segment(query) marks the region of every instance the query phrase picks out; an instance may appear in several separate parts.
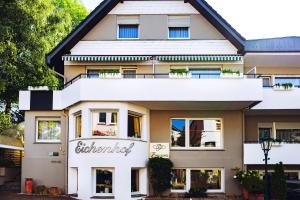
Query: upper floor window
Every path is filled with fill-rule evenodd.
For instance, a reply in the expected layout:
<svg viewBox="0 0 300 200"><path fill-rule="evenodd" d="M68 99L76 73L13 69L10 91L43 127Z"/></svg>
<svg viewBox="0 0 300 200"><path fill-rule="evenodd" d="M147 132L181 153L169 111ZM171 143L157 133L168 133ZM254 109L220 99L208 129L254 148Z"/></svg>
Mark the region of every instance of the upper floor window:
<svg viewBox="0 0 300 200"><path fill-rule="evenodd" d="M300 77L275 77L275 84L283 84L290 83L294 85L295 86L300 86Z"/></svg>
<svg viewBox="0 0 300 200"><path fill-rule="evenodd" d="M139 37L139 17L137 16L118 16L117 20L118 26L118 39L138 39Z"/></svg>
<svg viewBox="0 0 300 200"><path fill-rule="evenodd" d="M192 78L201 79L201 78L208 79L215 79L220 78L221 70L218 68L214 68L216 69L190 69L189 71L191 72Z"/></svg>
<svg viewBox="0 0 300 200"><path fill-rule="evenodd" d="M171 147L190 148L222 148L222 125L220 119L201 119L171 119Z"/></svg>
<svg viewBox="0 0 300 200"><path fill-rule="evenodd" d="M46 142L53 143L60 142L61 136L61 123L60 118L37 118L36 121L36 141L39 142Z"/></svg>
<svg viewBox="0 0 300 200"><path fill-rule="evenodd" d="M75 114L75 137L77 138L81 138L82 121L82 117L81 113L77 113L79 114Z"/></svg>
<svg viewBox="0 0 300 200"><path fill-rule="evenodd" d="M189 30L190 24L190 16L169 16L168 19L168 31L169 31L168 35L169 39L186 39L190 38Z"/></svg>
<svg viewBox="0 0 300 200"><path fill-rule="evenodd" d="M92 132L93 136L116 136L118 129L118 113L113 111L93 111L92 114Z"/></svg>
<svg viewBox="0 0 300 200"><path fill-rule="evenodd" d="M141 122L142 116L137 114L129 113L128 116L128 137L141 138Z"/></svg>

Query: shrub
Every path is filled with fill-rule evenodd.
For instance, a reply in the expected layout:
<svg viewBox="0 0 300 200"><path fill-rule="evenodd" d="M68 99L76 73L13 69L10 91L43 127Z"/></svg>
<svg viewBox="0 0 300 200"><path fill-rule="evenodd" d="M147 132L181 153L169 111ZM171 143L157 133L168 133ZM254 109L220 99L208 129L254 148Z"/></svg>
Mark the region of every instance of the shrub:
<svg viewBox="0 0 300 200"><path fill-rule="evenodd" d="M148 164L150 178L150 182L154 193L156 195L160 195L165 191L171 187L171 170L173 166L173 163L169 159L157 157L153 157L155 158L150 158Z"/></svg>
<svg viewBox="0 0 300 200"><path fill-rule="evenodd" d="M120 70L118 69L101 69L100 71L99 69L99 74L115 74L120 73Z"/></svg>
<svg viewBox="0 0 300 200"><path fill-rule="evenodd" d="M222 73L225 74L240 74L240 71L238 70L224 69L222 69Z"/></svg>
<svg viewBox="0 0 300 200"><path fill-rule="evenodd" d="M287 185L286 183L284 171L282 162L281 162L277 164L276 163L274 173L271 177L271 190L272 198L279 199L277 200L282 200L286 199L287 193Z"/></svg>
<svg viewBox="0 0 300 200"><path fill-rule="evenodd" d="M257 171L238 171L234 177L240 184L241 186L251 193L263 193L264 187L264 183L259 174Z"/></svg>
<svg viewBox="0 0 300 200"><path fill-rule="evenodd" d="M184 74L187 74L188 72L188 70L186 69L170 69L170 73Z"/></svg>

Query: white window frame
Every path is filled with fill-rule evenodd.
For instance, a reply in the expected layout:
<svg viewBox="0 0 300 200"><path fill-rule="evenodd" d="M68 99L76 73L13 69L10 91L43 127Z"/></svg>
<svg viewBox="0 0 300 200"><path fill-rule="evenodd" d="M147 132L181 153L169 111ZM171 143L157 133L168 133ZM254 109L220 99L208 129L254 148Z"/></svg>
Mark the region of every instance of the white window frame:
<svg viewBox="0 0 300 200"><path fill-rule="evenodd" d="M187 40L191 39L190 36L190 27L184 26L186 27L169 27L168 25L168 39L171 40ZM174 38L170 37L170 28L188 28L188 37L184 38L186 37L178 37Z"/></svg>
<svg viewBox="0 0 300 200"><path fill-rule="evenodd" d="M139 40L140 38L140 24L117 24L117 39L120 40ZM120 25L137 25L137 30L138 28L137 32L138 30L138 34L137 38L121 38L119 37L119 33Z"/></svg>
<svg viewBox="0 0 300 200"><path fill-rule="evenodd" d="M91 109L90 112L90 127L91 137L94 138L117 138L119 136L120 128L120 117L119 110L117 109ZM98 113L98 116L100 112L116 112L117 114L117 123L110 124L112 125L116 125L117 127L117 131L115 135L113 136L97 136L93 134L93 115L94 113ZM104 124L99 124L101 125L103 125ZM110 118L109 121L111 121ZM107 117L106 120L107 122ZM98 122L99 123L99 119Z"/></svg>
<svg viewBox="0 0 300 200"><path fill-rule="evenodd" d="M208 188L207 193L224 193L225 191L225 169L221 167L215 167L209 168L205 167L203 168L199 167L197 168L172 168L175 169L185 169L186 171L186 190L177 190L171 189L171 192L174 193L185 193L189 191L191 187L191 170L221 170L221 189L209 189Z"/></svg>
<svg viewBox="0 0 300 200"><path fill-rule="evenodd" d="M61 143L62 133L62 121L60 117L36 117L35 121L36 125L35 127L36 127L35 133L36 137L36 141L34 142L39 143ZM38 122L40 121L59 121L61 126L60 125L61 129L61 133L60 138L59 140L47 140L39 139L38 136Z"/></svg>
<svg viewBox="0 0 300 200"><path fill-rule="evenodd" d="M93 187L93 196L114 196L114 190L115 184L114 186L115 180L115 172L114 168L98 167L97 168L93 168L93 185L92 183ZM112 172L112 193L96 193L96 171L98 170L106 170Z"/></svg>
<svg viewBox="0 0 300 200"><path fill-rule="evenodd" d="M223 119L221 118L189 118L173 117L175 118L170 118L169 123L170 123L169 132L169 137L170 149L173 150L224 150L224 126ZM189 121L191 120L220 120L221 122L221 130L220 147L202 147L204 146L196 147L190 147L190 143L189 145L190 139L190 132L188 126L189 128ZM181 119L185 120L185 147L173 147L172 144L172 138L171 134L172 130L172 120L174 119Z"/></svg>

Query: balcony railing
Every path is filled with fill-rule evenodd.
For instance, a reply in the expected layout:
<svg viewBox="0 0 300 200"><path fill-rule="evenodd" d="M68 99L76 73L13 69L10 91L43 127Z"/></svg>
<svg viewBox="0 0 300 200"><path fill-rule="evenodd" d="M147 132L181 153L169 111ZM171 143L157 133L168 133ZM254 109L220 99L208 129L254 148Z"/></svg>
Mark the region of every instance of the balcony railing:
<svg viewBox="0 0 300 200"><path fill-rule="evenodd" d="M170 78L169 73L138 73L134 74L122 73L119 78L124 79L168 79ZM63 85L59 86L48 86L49 91L50 90L61 90L71 85L75 82L80 79L87 78L95 78L93 79L99 78L99 73L81 73ZM220 79L221 77L220 73L193 73L186 77L188 79ZM269 77L274 76L274 75L268 74L242 74L241 78L248 79L261 79L265 77ZM261 87L268 88L272 88L276 85L264 85ZM293 87L298 88L300 88L300 85L293 85ZM280 75L276 75L277 76L288 76L283 74L282 74Z"/></svg>

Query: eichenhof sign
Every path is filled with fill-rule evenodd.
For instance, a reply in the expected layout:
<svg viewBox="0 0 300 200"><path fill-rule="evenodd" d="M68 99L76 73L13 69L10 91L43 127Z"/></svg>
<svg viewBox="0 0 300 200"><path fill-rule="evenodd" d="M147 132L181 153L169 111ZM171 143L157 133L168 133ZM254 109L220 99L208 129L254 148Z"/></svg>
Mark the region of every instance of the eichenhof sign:
<svg viewBox="0 0 300 200"><path fill-rule="evenodd" d="M151 158L156 157L169 158L170 151L169 147L169 143L150 143L149 153L149 157Z"/></svg>

